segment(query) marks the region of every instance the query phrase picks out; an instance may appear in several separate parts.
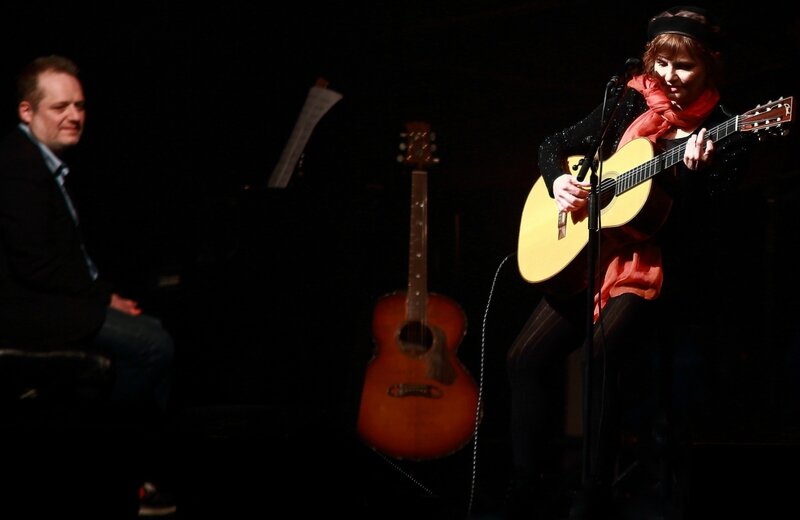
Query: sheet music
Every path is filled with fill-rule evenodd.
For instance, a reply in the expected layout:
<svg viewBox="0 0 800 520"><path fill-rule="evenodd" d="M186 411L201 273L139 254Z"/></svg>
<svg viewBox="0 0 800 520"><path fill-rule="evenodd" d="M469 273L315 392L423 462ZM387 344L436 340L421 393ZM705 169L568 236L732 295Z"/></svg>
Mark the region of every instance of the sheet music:
<svg viewBox="0 0 800 520"><path fill-rule="evenodd" d="M294 170L314 128L323 115L337 102L343 97L340 93L326 88L327 82L320 80L310 89L305 102L294 128L278 162L268 182L268 187L286 188Z"/></svg>

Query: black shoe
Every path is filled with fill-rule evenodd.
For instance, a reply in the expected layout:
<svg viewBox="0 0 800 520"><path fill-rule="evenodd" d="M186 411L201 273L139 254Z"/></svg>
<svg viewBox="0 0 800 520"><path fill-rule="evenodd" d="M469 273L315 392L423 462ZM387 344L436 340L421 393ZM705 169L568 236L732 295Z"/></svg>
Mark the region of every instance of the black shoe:
<svg viewBox="0 0 800 520"><path fill-rule="evenodd" d="M177 509L175 502L171 494L158 490L155 485L149 482L145 482L141 487L139 491L139 506L138 517L166 516L174 515Z"/></svg>

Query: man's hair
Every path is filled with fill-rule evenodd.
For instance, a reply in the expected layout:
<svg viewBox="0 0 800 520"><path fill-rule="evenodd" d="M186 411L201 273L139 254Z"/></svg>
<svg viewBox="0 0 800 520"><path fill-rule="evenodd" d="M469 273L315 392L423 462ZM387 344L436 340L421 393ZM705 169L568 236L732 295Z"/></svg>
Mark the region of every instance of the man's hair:
<svg viewBox="0 0 800 520"><path fill-rule="evenodd" d="M77 78L79 73L77 65L71 60L65 57L57 55L50 55L36 58L22 69L17 78L17 102L28 101L33 107L37 107L43 96L43 92L39 89L38 80L41 74L49 71L63 73L70 75Z"/></svg>

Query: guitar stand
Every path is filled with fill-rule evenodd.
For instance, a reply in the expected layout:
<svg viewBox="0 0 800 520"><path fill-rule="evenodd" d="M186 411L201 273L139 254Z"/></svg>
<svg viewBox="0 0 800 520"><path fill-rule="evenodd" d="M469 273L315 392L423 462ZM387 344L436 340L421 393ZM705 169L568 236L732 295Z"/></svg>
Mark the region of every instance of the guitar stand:
<svg viewBox="0 0 800 520"><path fill-rule="evenodd" d="M431 498L438 498L438 495L432 491L418 480L415 476L403 468L396 462L382 453L376 450L371 450L387 463L391 467L424 492L425 496Z"/></svg>

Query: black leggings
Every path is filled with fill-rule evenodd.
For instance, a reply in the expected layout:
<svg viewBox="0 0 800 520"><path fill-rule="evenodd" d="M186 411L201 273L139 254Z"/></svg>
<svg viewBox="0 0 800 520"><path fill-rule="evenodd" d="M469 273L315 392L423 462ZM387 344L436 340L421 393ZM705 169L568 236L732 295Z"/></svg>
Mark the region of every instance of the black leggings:
<svg viewBox="0 0 800 520"><path fill-rule="evenodd" d="M533 479L557 470L558 454L551 442L560 434L563 405L564 384L563 375L566 359L571 352L582 346L586 327L586 297L583 293L565 302L543 297L512 345L506 358L511 392L511 408L510 412L512 449L515 477L522 480ZM592 374L591 433L593 441L591 465L592 479L610 485L619 443L618 377L620 361L638 345L647 325L643 313L653 304L635 295L625 294L608 300L601 317L594 325L594 352Z"/></svg>

